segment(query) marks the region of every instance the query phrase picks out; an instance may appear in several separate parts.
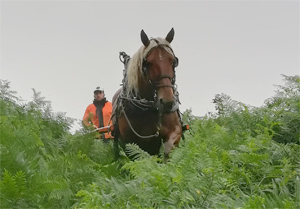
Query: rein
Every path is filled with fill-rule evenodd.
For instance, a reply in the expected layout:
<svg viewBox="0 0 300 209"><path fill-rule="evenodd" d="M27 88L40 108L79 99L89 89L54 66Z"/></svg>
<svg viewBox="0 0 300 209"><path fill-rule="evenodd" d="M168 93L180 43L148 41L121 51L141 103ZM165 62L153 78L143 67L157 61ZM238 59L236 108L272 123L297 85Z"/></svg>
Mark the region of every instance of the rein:
<svg viewBox="0 0 300 209"><path fill-rule="evenodd" d="M162 114L165 113L169 113L174 112L179 110L179 102L176 102L171 109L165 110L163 104L159 103L158 105L153 105L155 104L154 101L149 101L144 99L140 100L120 96L121 99L129 100L131 103L132 104L139 109L143 110L156 109L154 110L158 111L158 120L157 129L155 134L143 136L137 133L137 132L133 127L126 113L125 108L123 103L121 101L121 113L122 111L128 124L133 133L137 136L144 139L155 137L157 137L160 135L159 134L161 123Z"/></svg>
<svg viewBox="0 0 300 209"><path fill-rule="evenodd" d="M139 137L144 139L148 138L157 137L159 136L159 132L160 128L158 127L157 126L157 130L155 134L151 135L143 136L137 133L131 124L130 120L128 119L127 115L123 106L122 107L123 113L130 128L134 133L135 134Z"/></svg>

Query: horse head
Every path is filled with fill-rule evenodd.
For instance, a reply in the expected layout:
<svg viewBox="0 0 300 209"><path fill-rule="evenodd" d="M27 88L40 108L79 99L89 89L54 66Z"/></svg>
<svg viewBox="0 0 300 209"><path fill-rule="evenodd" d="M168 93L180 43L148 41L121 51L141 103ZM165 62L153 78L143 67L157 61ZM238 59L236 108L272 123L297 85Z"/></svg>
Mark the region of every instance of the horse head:
<svg viewBox="0 0 300 209"><path fill-rule="evenodd" d="M144 93L145 97L156 97L157 102L163 105L165 109L170 109L174 104L176 99L174 95L175 75L175 68L178 64L178 60L173 51L170 45L173 39L174 35L174 29L172 28L165 38L153 38L149 39L145 32L142 29L141 34L141 40L144 46L143 52L143 56L141 60L141 76L139 83L141 95Z"/></svg>
<svg viewBox="0 0 300 209"><path fill-rule="evenodd" d="M178 64L178 60L173 51L170 45L174 37L174 31L173 27L167 35L165 39L159 38L155 38L149 39L143 29L141 32L141 40L145 47L144 52L144 56L142 62L142 72L144 76L144 81L149 84L149 87L153 89L155 93L156 98L159 103L163 104L164 107L168 109L172 107L175 102L174 90L175 78L175 68Z"/></svg>

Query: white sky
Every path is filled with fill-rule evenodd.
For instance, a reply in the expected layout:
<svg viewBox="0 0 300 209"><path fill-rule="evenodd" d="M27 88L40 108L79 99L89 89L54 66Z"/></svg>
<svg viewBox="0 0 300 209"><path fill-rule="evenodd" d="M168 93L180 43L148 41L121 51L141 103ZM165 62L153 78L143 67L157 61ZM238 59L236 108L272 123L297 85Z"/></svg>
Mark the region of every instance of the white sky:
<svg viewBox="0 0 300 209"><path fill-rule="evenodd" d="M66 112L67 116L80 120L88 104L92 103L94 87L99 86L104 87L107 99L111 101L113 95L120 86L123 74L123 65L119 60L119 52L124 51L131 56L141 47L140 32L143 28L148 37L165 37L173 26L176 34L171 46L179 60L176 77L181 102L180 111L192 108L193 115L202 116L209 111L214 111L212 100L216 94L224 93L236 100L254 106L261 106L266 99L274 95L274 84L283 84L281 74L290 75L300 74L299 59L299 1L196 1L56 1L23 1L1 0L1 71L0 78L11 82L11 87L26 101L31 100L33 93L30 88L34 88L50 101L55 112Z"/></svg>

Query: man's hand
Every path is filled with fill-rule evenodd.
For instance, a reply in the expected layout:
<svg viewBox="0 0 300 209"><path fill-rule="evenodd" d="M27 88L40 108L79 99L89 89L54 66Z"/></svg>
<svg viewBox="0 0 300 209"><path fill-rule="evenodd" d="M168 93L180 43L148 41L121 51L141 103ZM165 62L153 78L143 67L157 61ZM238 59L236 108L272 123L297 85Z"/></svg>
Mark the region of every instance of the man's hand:
<svg viewBox="0 0 300 209"><path fill-rule="evenodd" d="M99 128L95 125L92 126L96 129Z"/></svg>

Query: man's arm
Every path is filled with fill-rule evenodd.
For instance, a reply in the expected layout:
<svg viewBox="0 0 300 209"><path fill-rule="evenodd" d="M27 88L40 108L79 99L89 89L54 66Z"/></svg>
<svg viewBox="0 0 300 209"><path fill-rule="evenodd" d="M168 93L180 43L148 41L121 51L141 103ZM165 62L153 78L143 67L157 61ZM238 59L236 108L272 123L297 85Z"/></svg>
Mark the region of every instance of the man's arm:
<svg viewBox="0 0 300 209"><path fill-rule="evenodd" d="M98 128L94 125L93 124L91 118L92 118L92 114L90 110L89 105L86 109L86 110L84 114L83 119L82 121L83 125L87 127L92 125L96 128Z"/></svg>

